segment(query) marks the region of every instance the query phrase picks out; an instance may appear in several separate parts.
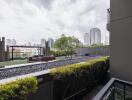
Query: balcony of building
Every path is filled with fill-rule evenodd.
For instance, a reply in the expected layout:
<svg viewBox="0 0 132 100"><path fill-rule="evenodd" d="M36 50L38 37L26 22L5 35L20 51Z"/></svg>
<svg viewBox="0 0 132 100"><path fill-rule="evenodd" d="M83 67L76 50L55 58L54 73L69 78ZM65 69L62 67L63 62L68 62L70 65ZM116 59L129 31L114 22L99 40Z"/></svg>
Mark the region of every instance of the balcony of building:
<svg viewBox="0 0 132 100"><path fill-rule="evenodd" d="M114 78L112 78L102 89L94 98L93 100L132 100L132 83L122 80Z"/></svg>

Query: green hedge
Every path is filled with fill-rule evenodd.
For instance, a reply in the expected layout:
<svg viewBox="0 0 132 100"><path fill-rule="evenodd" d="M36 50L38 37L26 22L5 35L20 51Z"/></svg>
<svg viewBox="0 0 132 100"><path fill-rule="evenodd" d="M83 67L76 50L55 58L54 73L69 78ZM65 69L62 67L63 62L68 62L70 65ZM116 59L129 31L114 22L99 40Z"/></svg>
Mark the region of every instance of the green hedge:
<svg viewBox="0 0 132 100"><path fill-rule="evenodd" d="M64 98L68 97L85 88L87 88L88 92L90 92L92 88L93 88L98 84L104 82L105 78L106 74L107 76L107 71L109 67L109 61L108 57L102 57L100 58L76 64L72 64L70 65L64 66L57 68L51 69L50 74L48 74L48 77L46 76L45 80L49 77L51 78L51 81L54 81L53 90L53 96L54 100L64 100ZM1 84L0 87L0 100L26 100L26 97L31 94L35 92L37 88L37 79L33 77L29 78L21 79L5 84ZM77 100L81 100L79 99L74 99Z"/></svg>
<svg viewBox="0 0 132 100"><path fill-rule="evenodd" d="M77 92L85 88L90 92L92 88L94 88L96 85L101 83L105 81L105 77L109 68L109 61L108 57L102 57L94 60L90 60L86 62L75 64L64 66L57 68L51 69L51 73L50 74L53 78L55 82L54 83L54 91L56 94L54 96L55 100L61 100L76 93ZM56 95L59 94L58 96Z"/></svg>
<svg viewBox="0 0 132 100"><path fill-rule="evenodd" d="M3 84L0 85L0 100L26 100L27 95L31 93L34 93L37 89L37 79L34 77L29 77L31 78L26 78L17 80L9 83Z"/></svg>
<svg viewBox="0 0 132 100"><path fill-rule="evenodd" d="M73 74L76 75L76 74L80 76L83 72L85 70L91 69L93 66L93 68L96 67L104 67L104 66L101 66L101 64L107 64L106 66L105 65L106 69L108 69L109 65L107 63L108 63L108 57L102 57L97 59L86 61L87 62L82 62L77 64L73 64L64 66L62 66L58 68L51 69L51 73L50 74L55 78L62 78L59 76L65 76ZM103 69L102 70L103 72Z"/></svg>

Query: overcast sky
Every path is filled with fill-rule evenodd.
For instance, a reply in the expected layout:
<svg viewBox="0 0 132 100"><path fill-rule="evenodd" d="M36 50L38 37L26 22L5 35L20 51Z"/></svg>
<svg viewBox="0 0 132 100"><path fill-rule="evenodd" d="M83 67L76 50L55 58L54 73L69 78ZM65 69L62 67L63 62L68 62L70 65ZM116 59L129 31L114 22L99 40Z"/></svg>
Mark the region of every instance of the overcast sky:
<svg viewBox="0 0 132 100"><path fill-rule="evenodd" d="M80 39L81 40L83 40L83 37L84 33L89 32L89 29L93 27L97 27L101 28L103 41L104 41L105 36L108 36L108 31L106 30L107 14L107 8L109 8L109 0L0 0L0 37L4 36L7 38L15 39L19 42L26 42L30 41L33 42L37 42L42 38L46 38L50 37L52 38L56 38L62 34L62 33L67 34L74 35Z"/></svg>

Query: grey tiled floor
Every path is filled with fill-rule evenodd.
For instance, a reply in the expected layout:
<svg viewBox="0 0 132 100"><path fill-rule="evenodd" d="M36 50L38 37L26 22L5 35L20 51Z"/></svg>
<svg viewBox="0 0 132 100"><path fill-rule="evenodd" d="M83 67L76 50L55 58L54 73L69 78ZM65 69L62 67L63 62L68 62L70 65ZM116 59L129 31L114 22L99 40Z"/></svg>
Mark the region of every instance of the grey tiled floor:
<svg viewBox="0 0 132 100"><path fill-rule="evenodd" d="M104 86L100 85L96 87L90 92L90 93L84 96L82 100L92 100L96 95L102 88Z"/></svg>

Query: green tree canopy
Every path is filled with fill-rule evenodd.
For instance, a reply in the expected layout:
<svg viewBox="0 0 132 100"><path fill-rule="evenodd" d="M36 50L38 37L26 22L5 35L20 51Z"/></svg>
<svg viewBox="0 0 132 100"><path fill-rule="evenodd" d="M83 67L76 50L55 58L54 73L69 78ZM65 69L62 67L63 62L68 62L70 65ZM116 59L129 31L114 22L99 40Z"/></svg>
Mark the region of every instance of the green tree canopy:
<svg viewBox="0 0 132 100"><path fill-rule="evenodd" d="M72 55L74 53L74 49L78 46L82 44L81 43L78 39L73 36L71 37L72 36L68 36L62 35L60 38L55 41L54 47L59 50L64 50L65 51L67 55Z"/></svg>

